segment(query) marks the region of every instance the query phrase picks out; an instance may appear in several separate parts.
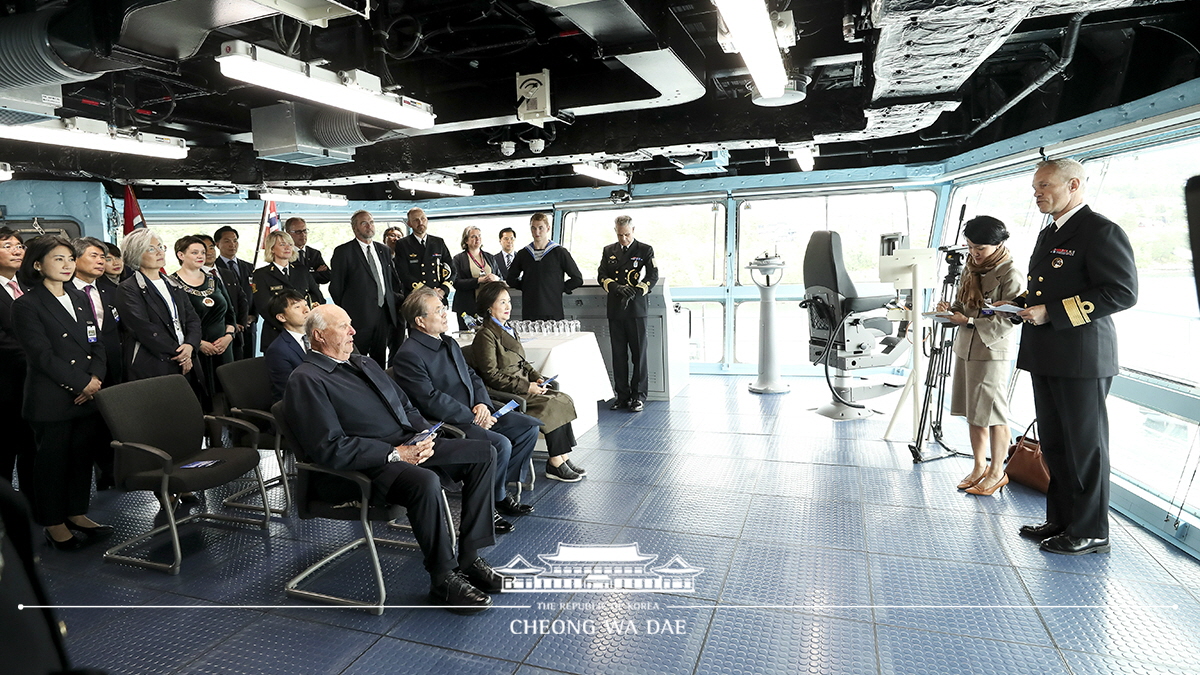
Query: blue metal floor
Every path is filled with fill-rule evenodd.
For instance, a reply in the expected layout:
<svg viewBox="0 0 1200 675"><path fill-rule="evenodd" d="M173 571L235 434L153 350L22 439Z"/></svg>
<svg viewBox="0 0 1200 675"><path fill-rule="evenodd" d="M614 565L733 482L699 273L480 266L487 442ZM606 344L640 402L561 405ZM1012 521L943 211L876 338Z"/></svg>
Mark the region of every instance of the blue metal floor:
<svg viewBox="0 0 1200 675"><path fill-rule="evenodd" d="M410 605L374 616L352 609L305 607L283 594L285 581L353 535L353 524L277 517L270 533L232 526L184 525L185 557L179 576L101 563L99 548L74 553L42 552L45 579L56 604L104 606L61 610L74 663L116 673L380 674L569 673L580 674L927 673L1200 673L1200 564L1114 512L1112 554L1067 557L1045 554L1015 533L1020 524L1041 520L1044 497L1017 485L994 498L972 497L954 489L970 462L956 457L914 466L904 444L880 441L887 419L834 423L807 410L826 399L823 382L795 379L791 394L763 397L745 391L750 378L694 376L682 395L670 402L651 402L642 414L602 410L599 427L582 436L574 459L589 471L582 483L564 484L540 479L531 500L537 509L484 555L497 567L519 555L534 563L561 544L594 545L635 542L660 565L677 555L701 572L694 593L551 593L498 595L494 610L469 618L423 607L429 579L414 554L383 549L390 605ZM95 520L117 524L120 536L146 527L157 510L146 495L105 493L93 500ZM343 591L367 593L365 558L352 559L317 582ZM951 438L967 449L965 426L947 417Z"/></svg>

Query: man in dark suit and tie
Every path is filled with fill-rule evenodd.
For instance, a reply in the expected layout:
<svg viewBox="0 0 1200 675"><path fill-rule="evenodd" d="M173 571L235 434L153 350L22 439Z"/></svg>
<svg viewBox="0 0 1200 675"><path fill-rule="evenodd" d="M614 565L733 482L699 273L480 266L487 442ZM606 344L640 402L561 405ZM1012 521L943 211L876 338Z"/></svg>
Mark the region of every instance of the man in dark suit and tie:
<svg viewBox="0 0 1200 675"><path fill-rule="evenodd" d="M11 482L15 464L23 492L32 487L33 467L36 449L32 428L21 415L26 368L26 357L16 338L11 318L13 302L30 290L16 279L16 274L24 259L25 248L18 233L7 227L0 227L0 422L6 431L6 438L0 445L0 478Z"/></svg>
<svg viewBox="0 0 1200 675"><path fill-rule="evenodd" d="M304 323L310 311L308 303L304 294L294 289L286 288L270 298L268 302L268 311L283 328L280 338L272 341L264 354L265 362L271 382L272 400L276 402L282 399L287 381L291 374L302 362L307 351L306 340L303 331Z"/></svg>
<svg viewBox="0 0 1200 675"><path fill-rule="evenodd" d="M511 265L516 252L515 247L515 241L516 233L513 228L507 227L500 231L499 238L501 251L494 256L495 264L495 268L493 272L502 279L506 278L508 270Z"/></svg>
<svg viewBox="0 0 1200 675"><path fill-rule="evenodd" d="M354 239L335 248L331 260L331 278L329 290L334 303L342 307L352 318L360 336L359 349L382 367L386 367L389 338L396 329L398 298L393 283L393 272L389 249L384 244L373 241L375 230L372 213L360 209L350 217Z"/></svg>
<svg viewBox="0 0 1200 675"><path fill-rule="evenodd" d="M1091 210L1084 202L1085 173L1082 164L1072 159L1042 161L1034 174L1033 187L1038 209L1055 220L1039 234L1030 262L1027 292L1017 301L1026 308L1017 315L1024 321L1016 366L1030 373L1042 452L1050 474L1045 523L1020 527L1020 535L1041 541L1042 551L1071 555L1109 551L1109 473L1107 394L1118 370L1116 332L1111 315L1137 303L1137 271L1132 248L1124 231L1115 223Z"/></svg>
<svg viewBox="0 0 1200 675"><path fill-rule="evenodd" d="M298 256L296 264L305 267L316 282L322 285L330 283L331 279L330 268L326 265L320 250L307 246L307 226L305 221L298 217L291 217L285 222L284 230L292 236Z"/></svg>
<svg viewBox="0 0 1200 675"><path fill-rule="evenodd" d="M252 302L252 298L243 294L243 289L235 273L226 267L217 265L218 255L214 240L207 234L200 233L193 236L202 240L206 248L206 261L202 269L207 273L213 273L228 296L234 308L235 318L235 330L239 330L248 322L248 315ZM235 337L230 347L235 360L239 358L238 351L238 333L235 332Z"/></svg>
<svg viewBox="0 0 1200 675"><path fill-rule="evenodd" d="M648 392L647 337L648 296L658 277L652 246L634 239L634 227L630 216L619 216L614 223L618 241L603 248L597 279L608 295L606 311L609 323L613 373L615 382L616 398L610 408L614 410L627 407L633 412L642 412ZM631 378L629 368L630 361L633 365Z"/></svg>
<svg viewBox="0 0 1200 675"><path fill-rule="evenodd" d="M240 259L236 256L239 246L239 238L237 230L229 226L223 226L213 234L220 255L215 261L217 267L228 270L235 276L243 297L246 298L246 306L245 323L238 328L233 347L237 359L253 358L257 355L256 334L257 336L258 313L251 299L253 294L251 282L254 269L251 263Z"/></svg>
<svg viewBox="0 0 1200 675"><path fill-rule="evenodd" d="M404 506L431 579L430 595L434 602L458 613L475 613L492 605L488 592L500 592L504 581L477 552L494 544L491 495L494 482L494 452L486 440L431 438L415 442L414 436L431 426L378 364L353 352L355 331L349 315L337 305L313 308L304 325L312 349L289 379L284 396L285 417L300 448L314 463L336 469L361 471L370 477L374 489L383 494L388 502ZM463 482L461 528L456 557L447 504L441 489L441 479ZM342 499L338 478L313 475L313 488L330 500Z"/></svg>
<svg viewBox="0 0 1200 675"><path fill-rule="evenodd" d="M406 295L417 288L429 286L436 291L444 303L448 303L451 285L455 277L450 251L442 238L428 234L428 220L423 210L419 208L412 208L407 215L407 220L411 233L397 242L395 249L395 268L402 284L401 292Z"/></svg>
<svg viewBox="0 0 1200 675"><path fill-rule="evenodd" d="M513 410L499 418L494 417L490 397L482 380L466 363L462 350L454 339L443 334L449 327L447 310L433 290L424 287L411 293L402 304L402 313L409 328L409 336L392 359L393 377L425 417L452 424L464 430L468 438L487 439L496 451L496 532L503 533L513 529L499 514L517 516L533 511L532 506L521 504L505 491L506 482L519 482L522 467L527 464L537 442L541 421Z"/></svg>

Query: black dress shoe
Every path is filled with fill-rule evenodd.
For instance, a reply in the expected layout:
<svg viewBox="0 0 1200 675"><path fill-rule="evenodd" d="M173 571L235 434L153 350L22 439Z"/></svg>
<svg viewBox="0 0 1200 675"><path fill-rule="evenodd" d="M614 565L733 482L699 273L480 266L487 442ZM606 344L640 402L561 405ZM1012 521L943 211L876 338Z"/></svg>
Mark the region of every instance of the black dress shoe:
<svg viewBox="0 0 1200 675"><path fill-rule="evenodd" d="M94 527L87 527L76 524L68 520L65 524L67 528L75 532L82 534L88 543L105 539L113 534L114 530L112 525L99 524Z"/></svg>
<svg viewBox="0 0 1200 675"><path fill-rule="evenodd" d="M511 495L507 495L504 499L495 503L496 509L498 513L509 516L520 516L528 514L534 510L532 506L518 502L516 498Z"/></svg>
<svg viewBox="0 0 1200 675"><path fill-rule="evenodd" d="M634 413L642 412L644 409L644 403L640 400L633 400L629 406L629 410Z"/></svg>
<svg viewBox="0 0 1200 675"><path fill-rule="evenodd" d="M497 534L504 534L511 533L514 529L513 524L501 517L498 513L494 513L494 532Z"/></svg>
<svg viewBox="0 0 1200 675"><path fill-rule="evenodd" d="M479 557L469 565L460 570L463 576L476 588L487 593L497 593L502 590L504 577L498 573L483 559Z"/></svg>
<svg viewBox="0 0 1200 675"><path fill-rule="evenodd" d="M456 571L452 571L441 583L433 582L431 586L429 595L431 600L434 604L441 605L450 612L458 614L474 614L485 610L492 606L492 600L488 595L471 584L465 576Z"/></svg>
<svg viewBox="0 0 1200 675"><path fill-rule="evenodd" d="M1066 529L1062 526L1048 522L1035 525L1026 525L1019 528L1020 536L1039 541L1061 534Z"/></svg>
<svg viewBox="0 0 1200 675"><path fill-rule="evenodd" d="M44 535L47 542L56 549L62 551L74 551L85 547L89 542L86 537L78 536L73 533L71 538L61 542L54 539L49 531L44 530Z"/></svg>
<svg viewBox="0 0 1200 675"><path fill-rule="evenodd" d="M1046 539L1041 542L1040 549L1047 552L1066 555L1081 555L1091 553L1102 553L1111 551L1110 538L1082 538L1061 534Z"/></svg>
<svg viewBox="0 0 1200 675"><path fill-rule="evenodd" d="M610 410L616 410L623 409L629 407L629 402L625 401L618 398L611 403L609 407Z"/></svg>

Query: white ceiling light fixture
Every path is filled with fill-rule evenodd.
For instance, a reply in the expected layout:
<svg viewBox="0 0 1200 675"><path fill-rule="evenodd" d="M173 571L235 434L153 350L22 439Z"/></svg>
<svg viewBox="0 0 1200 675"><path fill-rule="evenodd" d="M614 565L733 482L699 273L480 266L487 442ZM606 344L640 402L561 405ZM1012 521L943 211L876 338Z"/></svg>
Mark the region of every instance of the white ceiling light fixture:
<svg viewBox="0 0 1200 675"><path fill-rule="evenodd" d="M578 163L573 165L573 169L576 174L592 177L597 180L612 184L623 185L628 182L628 174L622 171L618 170L616 163L605 163L601 164L591 163Z"/></svg>
<svg viewBox="0 0 1200 675"><path fill-rule="evenodd" d="M0 181L5 181L13 179L13 172L10 165L7 163L0 162Z"/></svg>
<svg viewBox="0 0 1200 675"><path fill-rule="evenodd" d="M734 41L750 73L758 92L763 98L771 99L783 96L788 80L776 38L775 30L763 0L713 0Z"/></svg>
<svg viewBox="0 0 1200 675"><path fill-rule="evenodd" d="M808 144L788 144L785 146L781 146L787 153L791 159L797 162L801 171L808 172L813 171L815 167L815 158L818 154L818 150L817 146Z"/></svg>
<svg viewBox="0 0 1200 675"><path fill-rule="evenodd" d="M274 201L284 203L297 203L315 205L340 206L348 206L348 197L341 195L311 190L292 190L264 189L250 194L253 198L263 201Z"/></svg>
<svg viewBox="0 0 1200 675"><path fill-rule="evenodd" d="M362 70L334 71L288 57L239 40L222 43L220 55L216 57L223 75L230 78L328 106L346 110L401 126L426 130L434 126L435 116L428 104L405 97L383 92L379 78Z"/></svg>
<svg viewBox="0 0 1200 675"><path fill-rule="evenodd" d="M419 178L410 178L394 181L398 188L409 190L427 192L451 196L473 196L475 191L472 185L455 181L450 179L434 180Z"/></svg>
<svg viewBox="0 0 1200 675"><path fill-rule="evenodd" d="M87 118L74 117L21 125L0 125L0 138L20 141L171 159L182 159L187 157L188 149L182 138L137 132L127 134L110 127L106 122Z"/></svg>

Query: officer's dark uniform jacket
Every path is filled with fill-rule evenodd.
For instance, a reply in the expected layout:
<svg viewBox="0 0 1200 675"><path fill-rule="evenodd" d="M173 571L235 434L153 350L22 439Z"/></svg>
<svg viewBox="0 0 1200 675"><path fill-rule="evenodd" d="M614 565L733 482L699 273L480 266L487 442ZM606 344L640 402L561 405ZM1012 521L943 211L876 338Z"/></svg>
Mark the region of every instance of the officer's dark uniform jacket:
<svg viewBox="0 0 1200 675"><path fill-rule="evenodd" d="M1110 315L1135 305L1137 297L1137 270L1128 238L1120 226L1084 205L1057 231L1052 223L1040 233L1030 261L1026 292L1021 298L1026 306L1045 304L1050 322L1039 326L1023 325L1017 367L1036 375L1076 378L1114 377L1118 372L1116 330Z"/></svg>
<svg viewBox="0 0 1200 675"><path fill-rule="evenodd" d="M440 289L444 292L443 303L450 297L451 285L455 278L455 273L450 252L442 238L427 234L424 247L412 233L396 242L394 265L397 274L401 281L400 291L406 296L417 288L428 286L434 289Z"/></svg>
<svg viewBox="0 0 1200 675"><path fill-rule="evenodd" d="M630 243L627 253L622 252L620 244L616 243L606 246L603 250L597 276L598 281L608 294L607 299L607 318L637 318L646 317L648 312L648 302L647 297L658 279L658 271L654 259L654 251L650 245L635 240ZM639 292L628 301L609 286L614 283L632 286Z"/></svg>

